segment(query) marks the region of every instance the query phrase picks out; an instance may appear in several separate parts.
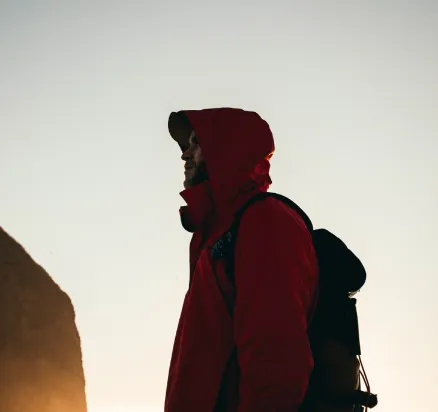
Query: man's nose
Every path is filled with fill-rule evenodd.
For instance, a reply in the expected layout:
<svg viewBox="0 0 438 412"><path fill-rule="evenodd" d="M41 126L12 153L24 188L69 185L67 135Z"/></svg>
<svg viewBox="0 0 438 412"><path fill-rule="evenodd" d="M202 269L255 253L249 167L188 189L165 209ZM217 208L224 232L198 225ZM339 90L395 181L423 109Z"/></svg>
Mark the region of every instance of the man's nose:
<svg viewBox="0 0 438 412"><path fill-rule="evenodd" d="M182 154L181 158L184 162L185 161L189 160L192 156L191 149L189 148L185 150Z"/></svg>

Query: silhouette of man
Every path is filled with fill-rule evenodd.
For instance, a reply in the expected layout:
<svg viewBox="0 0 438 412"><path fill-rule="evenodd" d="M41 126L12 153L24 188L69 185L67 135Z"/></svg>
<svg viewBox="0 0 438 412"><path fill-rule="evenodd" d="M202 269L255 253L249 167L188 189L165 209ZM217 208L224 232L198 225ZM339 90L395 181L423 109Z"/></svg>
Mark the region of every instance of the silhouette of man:
<svg viewBox="0 0 438 412"><path fill-rule="evenodd" d="M190 246L190 280L176 335L169 373L165 405L165 412L296 412L303 401L313 367L313 361L307 333L308 326L315 304L318 270L311 236L300 216L281 201L271 197L254 203L246 210L241 219L235 246L234 265L234 282L227 276L223 262L212 260L211 251L217 240L231 226L236 212L256 194L267 191L271 183L269 172L271 157L274 151L274 140L268 124L255 113L237 109L221 108L172 113L169 118L169 132L183 150L182 159L185 163L184 191L180 194L188 205L180 209L182 226L193 234ZM233 300L233 312L228 310L224 295Z"/></svg>

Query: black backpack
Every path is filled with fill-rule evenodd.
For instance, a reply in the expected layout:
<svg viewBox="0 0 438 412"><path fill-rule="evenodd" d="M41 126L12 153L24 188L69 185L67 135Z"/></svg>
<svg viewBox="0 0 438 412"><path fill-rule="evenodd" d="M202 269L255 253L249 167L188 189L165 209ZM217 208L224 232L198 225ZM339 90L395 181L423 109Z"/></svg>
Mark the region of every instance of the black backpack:
<svg viewBox="0 0 438 412"><path fill-rule="evenodd" d="M269 192L259 194L250 199L236 214L231 227L217 240L211 251L212 259L225 259L225 267L227 275L234 284L234 250L239 224L242 216L249 206L268 197L273 197L283 202L296 211L302 218L311 234L319 265L319 289L316 310L308 332L314 360L314 368L304 402L299 412L359 412L377 405L377 396L371 393L368 380L360 357L361 353L356 305L356 301L353 297L365 283L366 272L361 262L340 239L325 229L314 230L311 221L301 208L289 199L281 195ZM217 282L231 316L234 304L223 291L215 272ZM366 386L366 392L361 390L360 386L361 376Z"/></svg>

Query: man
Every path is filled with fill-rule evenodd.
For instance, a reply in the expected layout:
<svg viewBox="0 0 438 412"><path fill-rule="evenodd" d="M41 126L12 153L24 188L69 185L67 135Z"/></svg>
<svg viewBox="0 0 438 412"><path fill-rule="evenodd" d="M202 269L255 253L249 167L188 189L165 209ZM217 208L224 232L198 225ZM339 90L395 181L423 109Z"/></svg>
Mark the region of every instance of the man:
<svg viewBox="0 0 438 412"><path fill-rule="evenodd" d="M255 113L237 109L222 108L172 113L169 119L169 132L183 150L182 159L185 163L185 189L181 194L187 205L180 210L183 227L193 233L190 249L190 282L183 306L174 346L168 380L165 407L165 412L296 412L303 401L313 367L313 362L307 331L316 299L318 269L311 236L300 216L281 201L269 197L250 206L241 217L235 249L234 266L234 284L226 274L223 265L211 259L211 249L221 235L231 226L235 213L257 193L267 191L271 183L269 173L271 157L274 151L273 137L268 124ZM233 297L234 307L232 314L228 311L223 293Z"/></svg>

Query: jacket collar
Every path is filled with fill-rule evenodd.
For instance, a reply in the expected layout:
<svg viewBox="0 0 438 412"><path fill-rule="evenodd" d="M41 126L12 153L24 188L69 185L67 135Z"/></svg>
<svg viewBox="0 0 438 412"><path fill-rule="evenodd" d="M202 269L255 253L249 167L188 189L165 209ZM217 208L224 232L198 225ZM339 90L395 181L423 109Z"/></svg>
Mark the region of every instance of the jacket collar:
<svg viewBox="0 0 438 412"><path fill-rule="evenodd" d="M186 189L180 193L181 197L184 199L187 205L180 208L180 216L182 225L184 229L191 233L205 229L209 222L213 219L214 213L214 203L211 188L209 181L205 181L193 187Z"/></svg>

